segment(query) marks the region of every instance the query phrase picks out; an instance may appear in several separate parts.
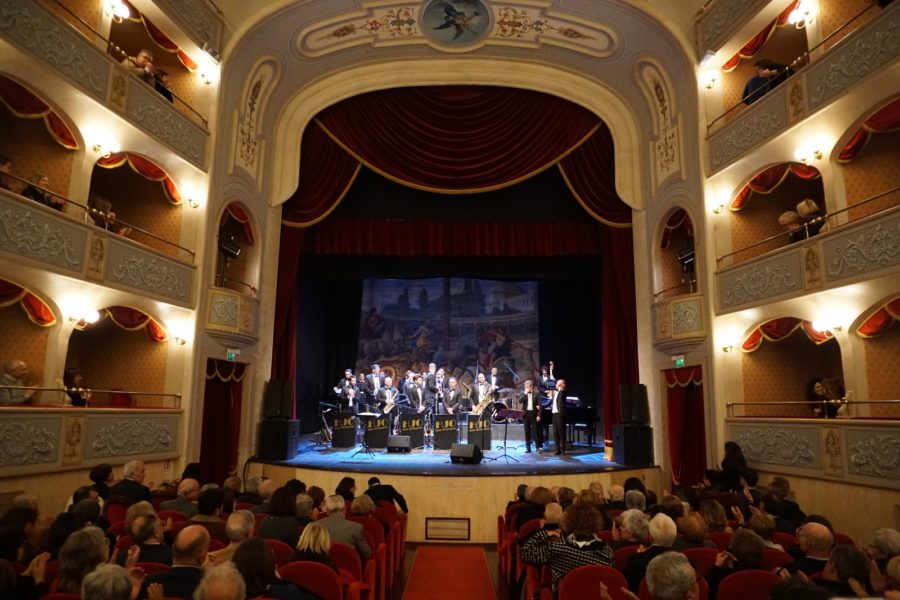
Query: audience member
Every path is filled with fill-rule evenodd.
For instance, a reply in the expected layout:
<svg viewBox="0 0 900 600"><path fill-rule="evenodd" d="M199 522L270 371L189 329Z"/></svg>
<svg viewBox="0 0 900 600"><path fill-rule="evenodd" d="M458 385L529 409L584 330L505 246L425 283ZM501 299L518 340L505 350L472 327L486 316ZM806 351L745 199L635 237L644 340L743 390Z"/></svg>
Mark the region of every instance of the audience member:
<svg viewBox="0 0 900 600"><path fill-rule="evenodd" d="M64 373L63 384L67 388L66 395L70 404L74 407L87 407L89 399L89 392L84 388L83 381L83 373L79 368L66 368Z"/></svg>
<svg viewBox="0 0 900 600"><path fill-rule="evenodd" d="M178 485L178 494L176 498L164 501L160 505L160 509L167 511L177 511L189 517L196 515L198 511L197 502L200 492L199 481L189 478L181 481Z"/></svg>
<svg viewBox="0 0 900 600"><path fill-rule="evenodd" d="M802 225L805 228L807 237L812 237L816 235L826 228L827 221L825 220L817 203L813 199L807 198L798 203L796 207L796 211L801 219Z"/></svg>
<svg viewBox="0 0 900 600"><path fill-rule="evenodd" d="M155 90L159 93L171 103L174 101L172 91L169 89L170 85L170 77L168 72L162 69L156 69L156 79L154 83Z"/></svg>
<svg viewBox="0 0 900 600"><path fill-rule="evenodd" d="M849 597L860 597L856 590L864 591L863 597L871 596L870 573L870 562L863 551L846 544L837 544L831 551L829 558L822 573L822 578L817 583L822 587L831 591L834 596Z"/></svg>
<svg viewBox="0 0 900 600"><path fill-rule="evenodd" d="M109 498L110 483L112 482L112 477L113 471L112 466L106 463L102 463L91 468L89 474L89 478L93 483L93 487L97 492L100 498L104 500Z"/></svg>
<svg viewBox="0 0 900 600"><path fill-rule="evenodd" d="M706 576L710 590L710 598L715 598L719 583L727 576L743 570L758 570L763 568L763 562L765 551L764 541L756 534L748 529L742 528L734 534L729 549L718 554L713 567Z"/></svg>
<svg viewBox="0 0 900 600"><path fill-rule="evenodd" d="M777 496L783 505L784 511L782 516L795 524L801 523L805 520L806 516L797 503L789 499L790 489L789 481L783 477L777 476L772 479L769 485L770 492Z"/></svg>
<svg viewBox="0 0 900 600"><path fill-rule="evenodd" d="M782 551L786 550L779 544L773 541L773 535L776 530L776 523L774 518L770 515L762 513L752 515L746 526L762 538L766 547Z"/></svg>
<svg viewBox="0 0 900 600"><path fill-rule="evenodd" d="M543 517L546 506L553 500L549 488L538 486L539 487L529 488L526 498L526 502L515 511L515 529L517 530L527 521L533 519L539 519Z"/></svg>
<svg viewBox="0 0 900 600"><path fill-rule="evenodd" d="M127 57L120 62L127 70L149 85L155 86L155 79L154 75L155 71L153 63L154 57L153 53L147 49L141 49L136 57Z"/></svg>
<svg viewBox="0 0 900 600"><path fill-rule="evenodd" d="M517 487L514 499L507 503L507 509L512 505L520 503L524 503L527 491L528 485L524 483L520 483Z"/></svg>
<svg viewBox="0 0 900 600"><path fill-rule="evenodd" d="M677 520L677 529L680 536L673 545L673 549L682 552L690 548L704 547L711 548L716 548L716 544L707 538L708 531L705 519L699 513L693 512Z"/></svg>
<svg viewBox="0 0 900 600"><path fill-rule="evenodd" d="M343 477L340 481L335 490L335 494L342 496L345 500L348 503L352 502L355 497L356 488L354 479L350 477Z"/></svg>
<svg viewBox="0 0 900 600"><path fill-rule="evenodd" d="M620 514L613 529L613 540L610 544L614 551L626 546L639 545L649 536L649 519L645 513L638 509L628 509Z"/></svg>
<svg viewBox="0 0 900 600"><path fill-rule="evenodd" d="M0 376L0 405L14 405L29 404L37 390L29 388L27 390L23 379L28 375L28 369L26 363L20 359L12 359L4 364L3 372Z"/></svg>
<svg viewBox="0 0 900 600"><path fill-rule="evenodd" d="M259 523L257 535L265 539L276 539L285 543L292 547L296 546L299 537L295 498L296 496L288 487L284 486L276 490L272 496L267 517Z"/></svg>
<svg viewBox="0 0 900 600"><path fill-rule="evenodd" d="M82 598L92 600L131 600L134 583L132 576L121 566L109 564L98 565L95 570L84 576L80 592Z"/></svg>
<svg viewBox="0 0 900 600"><path fill-rule="evenodd" d="M801 226L801 220L799 215L793 211L784 211L778 218L778 222L784 232L789 232L788 239L788 243L794 243L806 239L806 232Z"/></svg>
<svg viewBox="0 0 900 600"><path fill-rule="evenodd" d="M672 546L677 536L677 527L673 520L665 514L658 514L649 521L648 532L652 544L644 552L640 552L630 555L623 572L631 590L637 594L641 580L645 577L647 568L651 560L663 553L672 551Z"/></svg>
<svg viewBox="0 0 900 600"><path fill-rule="evenodd" d="M0 154L0 188L13 191L14 179L8 176L12 174L12 161L7 156Z"/></svg>
<svg viewBox="0 0 900 600"><path fill-rule="evenodd" d="M40 204L56 210L62 210L64 203L63 199L50 193L48 190L50 183L49 177L45 174L41 173L35 173L32 178L31 183L23 190L22 195Z"/></svg>
<svg viewBox="0 0 900 600"><path fill-rule="evenodd" d="M285 483L284 487L288 488L295 496L302 493L306 493L307 487L305 483L295 478L292 478Z"/></svg>
<svg viewBox="0 0 900 600"><path fill-rule="evenodd" d="M748 466L740 445L733 441L727 441L724 446L724 457L721 463L722 473L722 477L721 482L725 490L734 491L742 491L740 480L742 471Z"/></svg>
<svg viewBox="0 0 900 600"><path fill-rule="evenodd" d="M695 571L686 557L678 552L665 552L652 559L647 566L646 574L647 586L652 600L695 600L700 597Z"/></svg>
<svg viewBox="0 0 900 600"><path fill-rule="evenodd" d="M6 558L12 562L18 561L23 563L30 560L39 553L32 540L37 537L38 519L39 514L36 508L31 506L14 504L7 509L0 518L0 527L7 530L7 543L15 542L14 546L6 549L2 558Z"/></svg>
<svg viewBox="0 0 900 600"><path fill-rule="evenodd" d="M134 460L127 462L124 466L124 478L120 481L110 487L110 497L122 496L133 502L144 501L150 501L151 497L150 488L143 483L146 476L146 471L144 463L139 460Z"/></svg>
<svg viewBox="0 0 900 600"><path fill-rule="evenodd" d="M701 503L699 512L703 517L706 522L707 528L710 533L732 531L728 525L728 519L724 508L719 501L712 499L707 499Z"/></svg>
<svg viewBox="0 0 900 600"><path fill-rule="evenodd" d="M261 538L250 538L239 547L232 558L235 567L241 575L246 586L245 598L257 598L262 597L269 598L299 600L314 600L319 597L302 590L293 584L280 579L277 572L273 551Z"/></svg>
<svg viewBox="0 0 900 600"><path fill-rule="evenodd" d="M564 512L561 505L555 502L551 502L546 506L542 522L542 529L550 531L551 530L559 530L560 528Z"/></svg>
<svg viewBox="0 0 900 600"><path fill-rule="evenodd" d="M164 542L164 524L155 513L138 516L132 524L132 537L135 545L128 549L120 550L117 556L117 564L124 566L130 553L136 547L138 551L138 561L143 562L151 562L171 565L173 560L172 550Z"/></svg>
<svg viewBox="0 0 900 600"><path fill-rule="evenodd" d="M45 578L47 564L49 560L49 553L44 552L38 555L31 561L22 573L17 576L12 560L0 559L0 598L13 598L17 600L37 600L49 593L49 583Z"/></svg>
<svg viewBox="0 0 900 600"><path fill-rule="evenodd" d="M97 526L105 531L109 528L109 524L105 517L103 517L99 498L88 498L78 502L77 504L73 505L70 512L79 519L82 526L91 525Z"/></svg>
<svg viewBox="0 0 900 600"><path fill-rule="evenodd" d="M371 477L368 481L368 488L365 494L372 498L376 505L381 501L395 503L403 513L408 513L408 506L403 496L391 485L381 483L378 477Z"/></svg>
<svg viewBox="0 0 900 600"><path fill-rule="evenodd" d="M155 514L155 511L150 501L142 501L134 503L127 508L124 521L124 531L129 535L133 535L133 524L138 517L148 514Z"/></svg>
<svg viewBox="0 0 900 600"><path fill-rule="evenodd" d="M646 498L643 492L639 490L630 490L625 493L625 505L626 509L636 509L642 511L646 511Z"/></svg>
<svg viewBox="0 0 900 600"><path fill-rule="evenodd" d="M769 595L769 600L827 600L833 597L831 592L817 585L813 582L799 577L788 577L780 581L773 586Z"/></svg>
<svg viewBox="0 0 900 600"><path fill-rule="evenodd" d="M338 572L338 565L330 558L331 544L331 538L329 532L322 524L317 522L307 525L300 536L294 552L291 557L291 561L306 561L322 563Z"/></svg>
<svg viewBox="0 0 900 600"><path fill-rule="evenodd" d="M759 60L755 64L756 74L746 82L742 95L742 101L749 105L763 97L767 92L774 88L786 79L792 72L790 67L776 62L770 59L764 58Z"/></svg>
<svg viewBox="0 0 900 600"><path fill-rule="evenodd" d="M657 506L657 511L667 515L674 521L677 521L685 515L685 511L684 504L678 496L670 494L664 497L661 502Z"/></svg>
<svg viewBox="0 0 900 600"><path fill-rule="evenodd" d="M807 575L812 575L823 571L830 556L830 552L834 543L833 534L823 525L819 523L807 523L798 530L797 535L799 546L803 556L795 561L791 567L792 572L801 571Z"/></svg>
<svg viewBox="0 0 900 600"><path fill-rule="evenodd" d="M50 558L54 560L59 558L59 553L63 545L70 535L84 526L80 518L70 512L59 513L50 526L48 536L47 550L50 554Z"/></svg>
<svg viewBox="0 0 900 600"><path fill-rule="evenodd" d="M643 481L638 477L628 477L623 484L623 486L625 493L632 490L637 490L646 496L647 490L645 485Z"/></svg>
<svg viewBox="0 0 900 600"><path fill-rule="evenodd" d="M211 562L216 563L228 561L232 559L233 555L242 542L254 535L255 523L255 519L250 511L246 510L238 510L230 514L226 522L226 534L229 540L229 544L224 548L215 551L209 552L208 556Z"/></svg>
<svg viewBox="0 0 900 600"><path fill-rule="evenodd" d="M224 499L224 491L219 488L212 488L201 492L198 498L197 513L187 521L188 523L200 525L207 529L211 537L225 544L229 543L225 528L225 523L220 516Z"/></svg>
<svg viewBox="0 0 900 600"><path fill-rule="evenodd" d="M91 209L90 217L97 226L103 229L114 232L126 238L131 233L132 229L130 227L117 223L116 214L112 209L112 202L107 198L100 196L92 196L90 205Z"/></svg>
<svg viewBox="0 0 900 600"><path fill-rule="evenodd" d="M190 525L181 530L176 537L172 550L173 558L172 567L169 571L151 574L144 578L138 598L147 598L148 587L152 584L157 583L162 584L163 594L166 598L176 598L191 599L203 576L202 566L205 562L210 540L209 534L205 528L197 525Z"/></svg>
<svg viewBox="0 0 900 600"><path fill-rule="evenodd" d="M297 517L296 517L298 525L302 527L314 521L313 514L313 509L314 509L312 497L305 493L297 495L295 502L296 513Z"/></svg>
<svg viewBox="0 0 900 600"><path fill-rule="evenodd" d="M869 556L876 564L881 573L885 573L889 561L896 556L900 556L900 532L894 529L888 528L882 528L875 531L866 549Z"/></svg>
<svg viewBox="0 0 900 600"><path fill-rule="evenodd" d="M258 477L250 477L245 483L244 488L244 492L239 495L235 498L236 502L258 505L264 501L258 492L262 479Z"/></svg>
<svg viewBox="0 0 900 600"><path fill-rule="evenodd" d="M557 498L558 502L564 511L568 509L572 504L574 500L575 496L575 490L568 487L563 486L558 489L557 494Z"/></svg>
<svg viewBox="0 0 900 600"><path fill-rule="evenodd" d="M109 560L109 548L103 531L96 527L87 527L71 534L61 548L59 558L59 571L55 586L57 592L80 593L83 580L86 575L90 573L99 565Z"/></svg>
<svg viewBox="0 0 900 600"><path fill-rule="evenodd" d="M273 479L264 479L259 486L258 492L262 502L250 509L254 513L267 513L269 509L269 505L272 495L279 486Z"/></svg>
<svg viewBox="0 0 900 600"><path fill-rule="evenodd" d="M232 563L228 562L209 568L205 573L199 585L194 592L193 600L243 600L247 597L246 592L246 587L243 577Z"/></svg>
<svg viewBox="0 0 900 600"><path fill-rule="evenodd" d="M624 501L625 491L623 486L615 484L609 487L609 501L606 505L608 510L624 510L627 508Z"/></svg>
<svg viewBox="0 0 900 600"><path fill-rule="evenodd" d="M330 535L332 542L339 542L355 547L363 560L368 559L373 553L364 535L362 524L347 520L345 516L346 502L343 496L335 494L325 499L325 508L327 516L316 521L324 526Z"/></svg>

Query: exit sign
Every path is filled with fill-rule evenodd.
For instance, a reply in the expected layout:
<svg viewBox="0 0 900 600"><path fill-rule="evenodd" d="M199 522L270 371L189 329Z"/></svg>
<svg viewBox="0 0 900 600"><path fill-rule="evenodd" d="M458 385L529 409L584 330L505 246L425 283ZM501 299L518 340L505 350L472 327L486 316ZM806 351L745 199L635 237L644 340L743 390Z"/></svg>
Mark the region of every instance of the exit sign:
<svg viewBox="0 0 900 600"><path fill-rule="evenodd" d="M235 362L237 359L237 355L241 354L239 349L226 349L226 360L230 362Z"/></svg>

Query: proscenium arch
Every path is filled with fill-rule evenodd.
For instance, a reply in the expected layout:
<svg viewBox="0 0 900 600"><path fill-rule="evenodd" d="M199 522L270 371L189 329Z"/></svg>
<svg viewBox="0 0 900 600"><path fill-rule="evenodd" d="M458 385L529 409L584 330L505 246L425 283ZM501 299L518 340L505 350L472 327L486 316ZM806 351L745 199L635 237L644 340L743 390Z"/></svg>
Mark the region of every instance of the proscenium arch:
<svg viewBox="0 0 900 600"><path fill-rule="evenodd" d="M485 85L518 88L554 95L582 106L602 119L610 129L615 149L615 178L618 195L633 209L643 209L642 175L647 170L641 160L640 133L636 116L625 101L609 88L583 74L564 70L556 66L523 61L466 58L464 74L457 59L388 61L335 71L299 89L280 110L274 126L274 147L269 154L271 166L271 188L268 194L271 206L281 205L293 194L299 183L300 141L306 127L317 113L342 100L369 92L392 88L435 85Z"/></svg>

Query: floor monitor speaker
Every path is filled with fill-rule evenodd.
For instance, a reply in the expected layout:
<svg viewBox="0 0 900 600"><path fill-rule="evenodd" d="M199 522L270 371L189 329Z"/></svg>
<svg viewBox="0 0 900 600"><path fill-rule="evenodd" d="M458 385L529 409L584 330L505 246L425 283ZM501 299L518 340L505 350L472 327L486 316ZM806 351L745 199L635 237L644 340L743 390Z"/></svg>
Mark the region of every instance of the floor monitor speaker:
<svg viewBox="0 0 900 600"><path fill-rule="evenodd" d="M472 444L453 444L451 450L451 463L456 464L481 464L483 456L479 446Z"/></svg>
<svg viewBox="0 0 900 600"><path fill-rule="evenodd" d="M387 451L392 453L411 452L411 447L410 436L406 435L399 435L397 436L390 436L387 441Z"/></svg>

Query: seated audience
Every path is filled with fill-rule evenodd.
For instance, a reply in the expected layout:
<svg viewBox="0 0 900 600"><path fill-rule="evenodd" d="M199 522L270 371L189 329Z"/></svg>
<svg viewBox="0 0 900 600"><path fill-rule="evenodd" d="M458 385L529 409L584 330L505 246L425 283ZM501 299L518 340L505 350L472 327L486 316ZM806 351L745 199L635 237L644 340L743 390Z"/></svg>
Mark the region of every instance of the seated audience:
<svg viewBox="0 0 900 600"><path fill-rule="evenodd" d="M520 483L517 487L514 499L508 502L506 508L509 509L513 505L526 502L525 501L528 485L524 483Z"/></svg>
<svg viewBox="0 0 900 600"><path fill-rule="evenodd" d="M167 71L160 69L156 69L156 79L154 83L155 90L159 93L171 103L174 101L172 92L169 88L170 82L170 77Z"/></svg>
<svg viewBox="0 0 900 600"><path fill-rule="evenodd" d="M564 512L561 505L555 502L551 502L546 506L542 521L541 528L546 531L559 530L560 528Z"/></svg>
<svg viewBox="0 0 900 600"><path fill-rule="evenodd" d="M636 509L628 509L620 514L613 529L613 540L610 544L614 551L626 546L639 545L648 538L649 532L649 519L643 511Z"/></svg>
<svg viewBox="0 0 900 600"><path fill-rule="evenodd" d="M661 502L657 505L656 510L668 516L677 523L678 519L682 518L685 514L684 504L681 499L677 496L671 494L664 497Z"/></svg>
<svg viewBox="0 0 900 600"><path fill-rule="evenodd" d="M116 214L112 209L112 203L109 199L99 196L93 196L90 203L91 209L90 217L97 226L103 229L114 232L126 238L132 231L131 227L125 226L117 223Z"/></svg>
<svg viewBox="0 0 900 600"><path fill-rule="evenodd" d="M110 497L114 497L118 496L128 498L131 502L146 501L151 501L151 495L149 487L143 484L146 474L145 464L139 460L133 460L128 462L124 466L124 478L120 481L110 487Z"/></svg>
<svg viewBox="0 0 900 600"><path fill-rule="evenodd" d="M800 216L795 211L784 211L778 218L778 223L782 230L789 233L788 238L788 243L794 243L806 239L806 232L801 226Z"/></svg>
<svg viewBox="0 0 900 600"><path fill-rule="evenodd" d="M199 481L189 478L181 481L178 485L176 498L164 501L160 505L160 510L180 512L188 517L192 517L198 513L197 500L200 493Z"/></svg>
<svg viewBox="0 0 900 600"><path fill-rule="evenodd" d="M788 480L783 477L777 476L772 479L769 485L770 492L779 498L784 508L784 514L780 515L796 524L802 523L806 517L805 513L801 510L797 502L790 500L790 485Z"/></svg>
<svg viewBox="0 0 900 600"><path fill-rule="evenodd" d="M243 600L248 597L246 593L246 585L242 575L232 563L228 562L209 568L205 573L193 596L193 600Z"/></svg>
<svg viewBox="0 0 900 600"><path fill-rule="evenodd" d="M624 499L625 493L624 487L616 484L609 487L609 502L605 503L608 510L626 510Z"/></svg>
<svg viewBox="0 0 900 600"><path fill-rule="evenodd" d="M356 488L354 479L350 477L343 477L340 481L335 490L335 494L343 497L347 503L352 502L355 497Z"/></svg>
<svg viewBox="0 0 900 600"><path fill-rule="evenodd" d="M630 588L633 592L638 593L641 580L645 577L647 568L651 560L661 554L672 551L672 546L677 536L677 527L670 517L664 514L658 514L649 521L648 531L651 544L645 551L632 554L628 559L623 572Z"/></svg>
<svg viewBox="0 0 900 600"><path fill-rule="evenodd" d="M831 591L834 596L848 597L867 597L871 595L870 574L870 562L864 552L852 546L844 544L837 544L832 550L821 577L817 584ZM856 591L865 592L860 596Z"/></svg>
<svg viewBox="0 0 900 600"><path fill-rule="evenodd" d="M758 534L764 541L766 547L782 551L786 551L783 547L773 541L773 535L776 530L776 524L774 518L770 515L763 513L758 513L753 515L747 523L746 527Z"/></svg>
<svg viewBox="0 0 900 600"><path fill-rule="evenodd" d="M189 519L188 523L199 525L207 529L211 537L225 544L229 543L225 528L225 523L220 517L222 510L222 504L224 500L224 492L219 488L210 488L200 493L197 506L198 510L197 514Z"/></svg>
<svg viewBox="0 0 900 600"><path fill-rule="evenodd" d="M59 570L55 586L57 592L64 592L76 594L80 593L83 579L99 565L109 560L109 548L103 531L96 527L91 526L72 533L61 548L59 558Z"/></svg>
<svg viewBox="0 0 900 600"><path fill-rule="evenodd" d="M284 581L279 578L272 549L260 538L250 538L239 547L232 558L235 567L241 575L246 586L245 598L266 598L300 600L316 600L318 596L313 595L289 582Z"/></svg>
<svg viewBox="0 0 900 600"><path fill-rule="evenodd" d="M0 598L12 598L16 600L37 600L49 593L49 584L46 580L46 567L49 560L49 553L45 552L36 556L17 577L13 561L5 559L0 559Z"/></svg>
<svg viewBox="0 0 900 600"><path fill-rule="evenodd" d="M646 574L647 586L652 600L696 600L700 596L695 571L686 557L678 552L665 552L652 559L647 566Z"/></svg>
<svg viewBox="0 0 900 600"><path fill-rule="evenodd" d="M796 207L796 211L801 219L802 225L805 228L807 237L815 236L825 228L827 222L824 218L818 205L814 200L807 198L798 203Z"/></svg>
<svg viewBox="0 0 900 600"><path fill-rule="evenodd" d="M812 575L823 571L828 560L834 543L833 534L823 525L819 523L807 523L798 530L797 535L800 551L804 554L791 565L791 572L801 571L807 575Z"/></svg>
<svg viewBox="0 0 900 600"><path fill-rule="evenodd" d="M89 478L93 483L92 487L94 488L101 499L105 500L109 498L110 485L113 480L113 471L112 466L106 463L102 463L91 468L89 474Z"/></svg>
<svg viewBox="0 0 900 600"><path fill-rule="evenodd" d="M25 362L20 359L12 359L5 363L3 372L0 376L0 405L17 405L30 404L33 396L37 391L34 389L21 389L26 387L24 380L28 373L28 368Z"/></svg>
<svg viewBox="0 0 900 600"><path fill-rule="evenodd" d="M755 62L756 74L747 81L744 87L742 95L742 101L746 104L751 104L760 99L769 91L775 88L789 76L793 72L791 68L767 58L763 58Z"/></svg>
<svg viewBox="0 0 900 600"><path fill-rule="evenodd" d="M524 562L534 565L549 565L551 572L554 589L566 573L580 566L591 565L613 565L614 558L612 549L596 535L602 525L600 513L587 503L575 503L564 515L560 530L540 530L528 538L522 548L522 558Z"/></svg>
<svg viewBox="0 0 900 600"><path fill-rule="evenodd" d="M276 539L285 543L292 547L296 546L299 535L295 499L295 495L290 488L284 486L276 490L271 499L267 517L259 523L257 535L265 539Z"/></svg>
<svg viewBox="0 0 900 600"><path fill-rule="evenodd" d="M758 535L746 528L741 528L733 536L729 549L718 554L713 567L706 576L710 590L710 598L715 598L719 583L727 576L743 570L756 570L763 569L763 562L765 551L764 541Z"/></svg>
<svg viewBox="0 0 900 600"><path fill-rule="evenodd" d="M70 535L83 527L83 523L79 517L69 512L59 513L50 526L48 534L47 544L46 548L50 555L51 560L58 559L61 548Z"/></svg>
<svg viewBox="0 0 900 600"><path fill-rule="evenodd" d="M60 211L63 209L64 201L63 199L47 191L50 183L48 176L42 173L35 173L32 178L32 182L23 190L22 195L40 204Z"/></svg>
<svg viewBox="0 0 900 600"><path fill-rule="evenodd" d="M719 532L730 532L731 530L728 524L728 519L724 508L721 503L713 499L708 499L701 503L699 512L706 522L707 528L710 533Z"/></svg>
<svg viewBox="0 0 900 600"><path fill-rule="evenodd" d="M574 501L575 497L575 489L563 486L557 490L557 500L564 512L570 507Z"/></svg>
<svg viewBox="0 0 900 600"><path fill-rule="evenodd" d="M515 511L515 527L517 531L523 524L529 520L542 518L546 507L552 500L550 490L545 487L540 486L531 488L527 491L526 502Z"/></svg>
<svg viewBox="0 0 900 600"><path fill-rule="evenodd" d="M129 535L133 535L133 524L138 517L148 514L156 514L152 504L148 501L142 501L134 503L127 508L124 521L124 531Z"/></svg>
<svg viewBox="0 0 900 600"><path fill-rule="evenodd" d="M93 600L131 600L135 581L128 571L121 566L109 564L98 565L95 570L84 576L80 592L81 598Z"/></svg>
<svg viewBox="0 0 900 600"><path fill-rule="evenodd" d="M357 517L365 517L375 519L382 526L386 539L392 528L393 521L383 508L380 512L376 511L376 507L372 499L367 494L362 494L354 499L350 508L350 515Z"/></svg>
<svg viewBox="0 0 900 600"><path fill-rule="evenodd" d="M297 495L295 502L296 513L297 515L296 519L299 526L302 527L314 521L313 516L313 501L312 497L305 493Z"/></svg>
<svg viewBox="0 0 900 600"><path fill-rule="evenodd" d="M12 161L7 156L0 154L0 188L11 191L15 191L13 188L15 180L11 177L7 176L12 174Z"/></svg>
<svg viewBox="0 0 900 600"><path fill-rule="evenodd" d="M327 529L319 523L311 523L304 528L302 533L296 546L295 552L291 555L291 561L306 561L322 563L338 572L338 565L330 558L331 544L331 539Z"/></svg>
<svg viewBox="0 0 900 600"><path fill-rule="evenodd" d="M237 502L257 505L262 504L263 500L258 491L262 480L258 477L250 477L245 483L244 488L244 492L236 496L235 501Z"/></svg>
<svg viewBox="0 0 900 600"><path fill-rule="evenodd" d="M708 531L705 519L699 513L693 512L677 520L677 529L680 536L673 545L673 549L682 552L690 548L704 547L716 549L716 544L707 538Z"/></svg>
<svg viewBox="0 0 900 600"><path fill-rule="evenodd" d="M769 600L827 600L832 598L832 593L813 582L799 577L789 577L783 579L774 585L769 594Z"/></svg>
<svg viewBox="0 0 900 600"><path fill-rule="evenodd" d="M36 508L28 505L14 505L4 512L0 520L0 528L7 530L7 543L17 542L14 547L7 548L4 552L12 552L12 554L5 554L1 557L13 561L27 562L39 553L32 540L38 537L38 530L39 514Z"/></svg>
<svg viewBox="0 0 900 600"><path fill-rule="evenodd" d="M110 525L102 514L100 502L100 498L88 498L78 502L77 504L73 505L70 512L77 517L83 526L88 525L92 525L97 526L106 531Z"/></svg>
<svg viewBox="0 0 900 600"><path fill-rule="evenodd" d="M255 519L252 512L246 510L238 510L230 514L226 522L226 534L229 540L229 544L226 547L219 550L213 551L208 554L210 561L214 563L229 561L241 543L254 535L255 525Z"/></svg>
<svg viewBox="0 0 900 600"><path fill-rule="evenodd" d="M251 508L251 512L256 513L267 513L269 509L269 503L272 496L275 491L279 486L273 479L266 479L261 482L258 491L259 495L262 501L258 505Z"/></svg>
<svg viewBox="0 0 900 600"><path fill-rule="evenodd" d="M151 513L136 517L132 525L132 535L135 546L131 548L120 550L117 557L117 564L124 566L130 553L136 547L138 551L138 562L151 562L172 565L172 550L164 542L164 524L155 513Z"/></svg>
<svg viewBox="0 0 900 600"><path fill-rule="evenodd" d="M138 598L144 599L148 597L148 587L156 582L162 585L164 598L176 598L191 599L203 576L202 566L205 562L210 540L209 534L205 528L195 525L190 525L181 530L176 537L172 550L173 558L171 570L147 575L143 581Z"/></svg>
<svg viewBox="0 0 900 600"><path fill-rule="evenodd" d="M346 505L344 497L336 494L328 497L325 501L325 509L327 516L316 521L324 526L330 535L332 542L340 542L356 548L363 560L367 559L372 555L372 551L364 535L363 525L346 519L345 514Z"/></svg>
<svg viewBox="0 0 900 600"><path fill-rule="evenodd" d="M63 383L67 389L66 396L73 407L84 407L88 405L89 395L88 391L84 389L83 375L80 369L72 368L67 368L64 373Z"/></svg>
<svg viewBox="0 0 900 600"><path fill-rule="evenodd" d="M305 483L295 478L292 478L285 483L284 487L287 487L295 496L301 493L306 493L307 487Z"/></svg>
<svg viewBox="0 0 900 600"><path fill-rule="evenodd" d="M866 549L869 556L876 564L881 573L885 573L889 561L896 556L900 556L900 532L894 529L888 528L882 528L875 531Z"/></svg>
<svg viewBox="0 0 900 600"><path fill-rule="evenodd" d="M382 484L378 477L371 477L368 481L368 488L365 494L372 498L376 505L382 501L396 503L401 512L408 513L408 507L404 497L390 484Z"/></svg>
<svg viewBox="0 0 900 600"><path fill-rule="evenodd" d="M630 490L625 493L624 500L626 509L636 509L642 511L646 511L646 497L644 493L639 490Z"/></svg>

